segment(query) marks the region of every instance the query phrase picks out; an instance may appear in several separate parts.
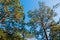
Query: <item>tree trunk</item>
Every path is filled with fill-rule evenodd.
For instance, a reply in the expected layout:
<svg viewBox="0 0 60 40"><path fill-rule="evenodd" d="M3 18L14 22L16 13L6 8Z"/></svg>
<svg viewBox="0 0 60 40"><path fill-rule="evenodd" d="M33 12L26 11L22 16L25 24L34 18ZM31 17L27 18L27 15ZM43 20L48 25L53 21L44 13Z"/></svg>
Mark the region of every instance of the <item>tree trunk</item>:
<svg viewBox="0 0 60 40"><path fill-rule="evenodd" d="M41 24L43 28L46 39L47 40L49 40L48 37L46 30L46 26L43 21L43 17L41 20Z"/></svg>
<svg viewBox="0 0 60 40"><path fill-rule="evenodd" d="M46 30L43 26L43 28L46 38L46 40L49 40L47 34Z"/></svg>

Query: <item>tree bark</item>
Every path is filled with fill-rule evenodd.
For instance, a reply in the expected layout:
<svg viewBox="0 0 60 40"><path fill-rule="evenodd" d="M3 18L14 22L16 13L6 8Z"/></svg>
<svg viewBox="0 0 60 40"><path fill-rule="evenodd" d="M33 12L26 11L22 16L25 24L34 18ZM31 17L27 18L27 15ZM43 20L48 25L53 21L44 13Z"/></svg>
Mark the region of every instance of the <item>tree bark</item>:
<svg viewBox="0 0 60 40"><path fill-rule="evenodd" d="M43 21L43 17L41 20L41 24L43 28L46 39L47 40L49 40L48 37L46 30L46 26Z"/></svg>
<svg viewBox="0 0 60 40"><path fill-rule="evenodd" d="M47 34L46 30L43 26L43 28L46 38L46 40L49 40Z"/></svg>

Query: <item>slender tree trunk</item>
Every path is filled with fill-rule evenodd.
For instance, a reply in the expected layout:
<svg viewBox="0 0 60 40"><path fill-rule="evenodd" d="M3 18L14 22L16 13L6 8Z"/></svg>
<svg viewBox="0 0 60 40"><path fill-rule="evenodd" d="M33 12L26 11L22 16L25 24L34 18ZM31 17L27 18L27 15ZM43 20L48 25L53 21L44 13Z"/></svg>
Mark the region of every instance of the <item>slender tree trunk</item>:
<svg viewBox="0 0 60 40"><path fill-rule="evenodd" d="M43 17L41 21L42 23L41 24L43 28L46 39L47 40L49 40L48 37L46 30L46 26L43 21Z"/></svg>
<svg viewBox="0 0 60 40"><path fill-rule="evenodd" d="M46 40L49 40L47 34L46 30L43 26L43 28L46 38Z"/></svg>

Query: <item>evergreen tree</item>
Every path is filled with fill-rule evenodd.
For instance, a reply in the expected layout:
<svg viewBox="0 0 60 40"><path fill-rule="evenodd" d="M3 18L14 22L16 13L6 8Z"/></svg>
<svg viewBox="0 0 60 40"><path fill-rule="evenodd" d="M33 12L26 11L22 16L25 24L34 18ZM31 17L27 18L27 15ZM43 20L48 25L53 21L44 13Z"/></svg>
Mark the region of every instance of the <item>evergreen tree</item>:
<svg viewBox="0 0 60 40"><path fill-rule="evenodd" d="M20 5L20 1L18 0L0 0L0 29L3 29L1 30L0 31L1 31L0 34L1 32L0 36L0 40L24 40L24 38L22 36L22 30L21 32L22 28L22 21L24 21L23 18L24 17L23 6ZM21 34L21 35L20 36L20 34Z"/></svg>
<svg viewBox="0 0 60 40"><path fill-rule="evenodd" d="M53 19L54 16L56 16L56 13L53 11L53 9L50 8L51 8L45 5L45 3L44 2L39 2L39 9L37 9L33 11L30 11L28 12L28 16L30 18L29 22L27 23L29 27L30 26L31 27L30 31L32 34L35 34L35 36L38 40L49 40L49 36L48 36L49 34L47 32L49 30L50 33L50 27L51 27L51 25L53 25L55 21ZM37 30L37 28L39 29ZM39 27L39 28L38 28ZM39 38L40 37L40 38Z"/></svg>

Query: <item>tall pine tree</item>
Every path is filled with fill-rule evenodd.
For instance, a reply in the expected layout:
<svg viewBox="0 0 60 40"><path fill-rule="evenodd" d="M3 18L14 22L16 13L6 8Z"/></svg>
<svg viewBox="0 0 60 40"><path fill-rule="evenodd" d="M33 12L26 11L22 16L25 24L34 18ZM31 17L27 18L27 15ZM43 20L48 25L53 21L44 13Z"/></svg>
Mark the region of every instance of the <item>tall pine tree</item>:
<svg viewBox="0 0 60 40"><path fill-rule="evenodd" d="M50 34L47 33L49 29L50 32L50 28L53 23L54 25L54 22L53 17L57 15L56 14L53 10L54 9L49 8L51 7L46 6L44 2L39 2L39 9L33 10L35 11L30 11L28 12L28 16L30 19L28 25L29 26L31 27L30 31L31 30L30 32L36 35L34 36L39 40L49 40L49 36L48 35ZM37 31L37 29L38 29L38 30ZM40 38L39 39L39 37L40 37Z"/></svg>

